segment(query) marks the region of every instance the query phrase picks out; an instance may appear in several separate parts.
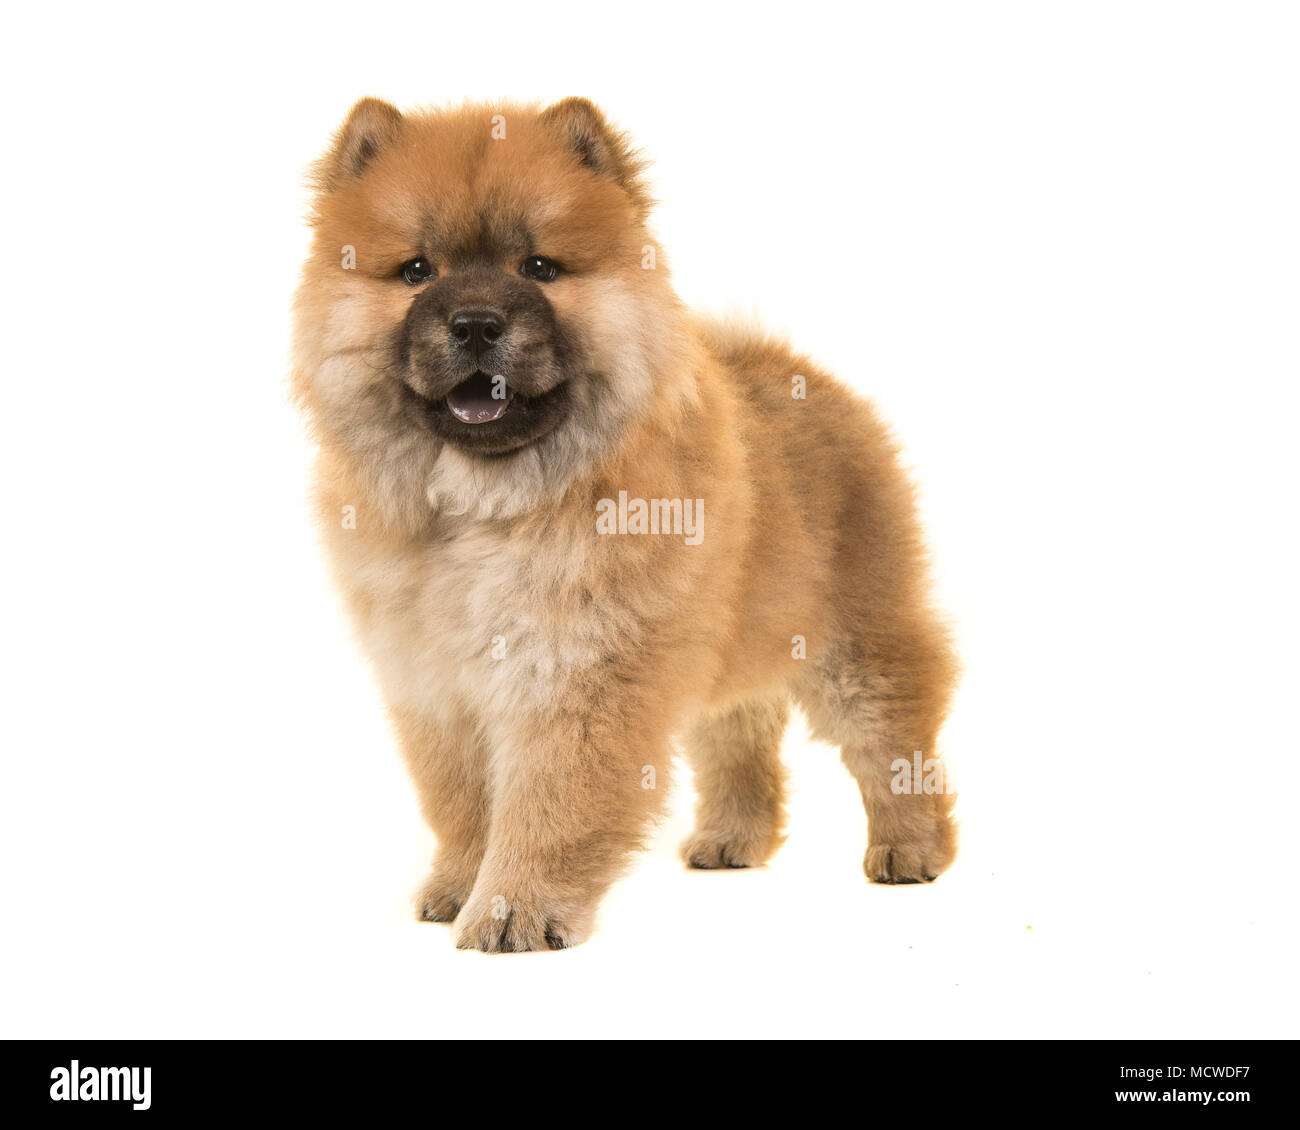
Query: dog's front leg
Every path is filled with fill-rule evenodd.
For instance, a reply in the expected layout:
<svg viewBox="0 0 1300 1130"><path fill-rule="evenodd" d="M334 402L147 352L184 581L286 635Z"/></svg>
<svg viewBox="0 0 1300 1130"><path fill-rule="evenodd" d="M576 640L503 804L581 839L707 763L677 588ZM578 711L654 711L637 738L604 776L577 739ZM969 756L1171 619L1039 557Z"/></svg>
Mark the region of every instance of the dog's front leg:
<svg viewBox="0 0 1300 1130"><path fill-rule="evenodd" d="M502 952L567 948L584 940L590 931L597 903L641 840L658 806L667 771L667 737L634 708L621 708L617 698L587 689L581 709L512 719L510 733L493 757L493 797L487 849L472 891L455 924L457 947Z"/></svg>

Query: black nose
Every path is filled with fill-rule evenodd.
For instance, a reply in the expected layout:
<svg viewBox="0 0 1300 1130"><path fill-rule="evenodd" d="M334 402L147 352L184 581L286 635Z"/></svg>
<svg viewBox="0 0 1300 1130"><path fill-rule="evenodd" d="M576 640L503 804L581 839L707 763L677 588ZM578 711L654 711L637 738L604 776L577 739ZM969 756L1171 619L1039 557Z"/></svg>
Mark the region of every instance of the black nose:
<svg viewBox="0 0 1300 1130"><path fill-rule="evenodd" d="M494 345L505 331L505 320L493 310L466 310L455 313L450 320L451 338L460 345L467 347L476 355Z"/></svg>

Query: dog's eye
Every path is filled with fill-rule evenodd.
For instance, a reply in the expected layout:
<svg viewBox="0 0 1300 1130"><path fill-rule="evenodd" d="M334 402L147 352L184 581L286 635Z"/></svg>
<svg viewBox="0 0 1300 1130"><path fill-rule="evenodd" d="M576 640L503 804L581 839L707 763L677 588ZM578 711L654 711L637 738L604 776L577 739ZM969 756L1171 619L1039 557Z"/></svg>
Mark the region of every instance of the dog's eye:
<svg viewBox="0 0 1300 1130"><path fill-rule="evenodd" d="M529 256L521 265L521 274L525 277L539 281L549 282L555 279L559 271L558 266L552 261L540 256Z"/></svg>
<svg viewBox="0 0 1300 1130"><path fill-rule="evenodd" d="M403 264L401 273L406 282L413 286L435 275L436 271L429 261L421 257L409 261Z"/></svg>

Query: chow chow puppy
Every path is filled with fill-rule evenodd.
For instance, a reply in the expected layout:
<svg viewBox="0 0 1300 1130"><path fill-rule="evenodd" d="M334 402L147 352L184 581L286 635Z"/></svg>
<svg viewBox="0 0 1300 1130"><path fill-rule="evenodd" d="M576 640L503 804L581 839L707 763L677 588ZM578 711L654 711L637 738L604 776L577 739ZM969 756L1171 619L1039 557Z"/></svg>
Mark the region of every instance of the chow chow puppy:
<svg viewBox="0 0 1300 1130"><path fill-rule="evenodd" d="M294 389L319 443L317 498L328 553L363 647L373 664L438 851L416 905L424 920L452 923L456 945L491 952L571 947L589 935L598 901L646 835L664 799L673 735L683 737L698 791L697 824L682 853L692 868L760 866L782 841L784 779L778 749L791 700L803 706L817 735L838 746L860 789L868 822L865 876L881 884L931 881L954 859L955 830L935 748L955 677L949 638L931 607L913 493L888 432L867 404L777 338L695 316L681 305L647 222L651 203L634 150L589 101L574 97L550 106L478 105L408 114L370 97L356 104L314 172L314 240L295 302ZM927 771L900 789L900 762Z"/></svg>

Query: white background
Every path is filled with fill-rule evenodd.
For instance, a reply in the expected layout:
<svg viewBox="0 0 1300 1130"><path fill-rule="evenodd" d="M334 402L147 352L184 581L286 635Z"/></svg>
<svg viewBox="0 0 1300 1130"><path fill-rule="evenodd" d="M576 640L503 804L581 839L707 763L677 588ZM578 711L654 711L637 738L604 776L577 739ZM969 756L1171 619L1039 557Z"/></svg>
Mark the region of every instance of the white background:
<svg viewBox="0 0 1300 1130"><path fill-rule="evenodd" d="M1300 375L1297 18L1285 4L692 4L424 3L12 10L4 66L3 621L2 1036L1295 1036L1296 383ZM371 682L326 579L304 503L311 451L286 398L288 300L305 245L303 172L357 96L376 93L406 107L470 97L555 98L579 92L598 101L652 156L660 235L685 298L716 310L754 311L879 403L918 474L944 602L954 615L968 672L944 739L962 795L963 855L932 887L870 887L860 872L866 822L838 756L792 727L785 747L795 786L789 842L764 872L689 873L674 859L692 798L681 790L651 852L606 900L594 940L568 953L497 957L455 952L445 928L412 921L409 900L432 851Z"/></svg>

